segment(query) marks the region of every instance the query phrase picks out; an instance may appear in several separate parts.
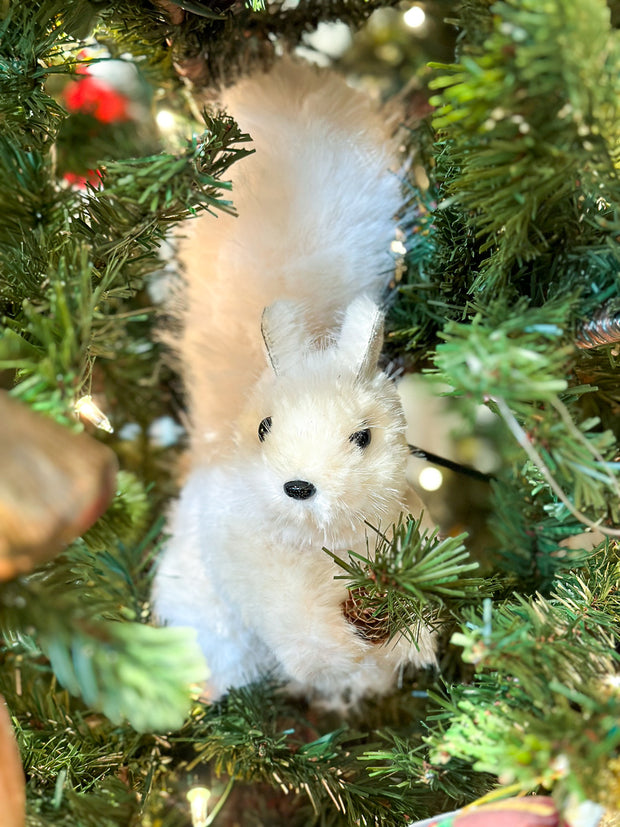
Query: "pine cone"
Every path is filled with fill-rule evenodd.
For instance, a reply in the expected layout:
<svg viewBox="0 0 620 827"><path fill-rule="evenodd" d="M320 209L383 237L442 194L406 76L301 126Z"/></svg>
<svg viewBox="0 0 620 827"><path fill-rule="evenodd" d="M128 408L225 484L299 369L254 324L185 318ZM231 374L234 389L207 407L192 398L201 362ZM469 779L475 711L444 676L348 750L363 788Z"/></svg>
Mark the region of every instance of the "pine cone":
<svg viewBox="0 0 620 827"><path fill-rule="evenodd" d="M352 623L360 636L372 643L381 644L389 640L389 616L385 613L375 616L375 610L368 603L369 594L365 588L361 588L349 591L349 596L342 604L343 613L348 622Z"/></svg>

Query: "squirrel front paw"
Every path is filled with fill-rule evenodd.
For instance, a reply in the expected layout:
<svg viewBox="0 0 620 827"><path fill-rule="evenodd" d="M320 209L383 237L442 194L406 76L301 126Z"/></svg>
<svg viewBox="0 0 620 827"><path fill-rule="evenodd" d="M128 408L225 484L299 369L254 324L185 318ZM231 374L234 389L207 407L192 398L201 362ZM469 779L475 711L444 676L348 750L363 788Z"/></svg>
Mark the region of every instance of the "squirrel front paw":
<svg viewBox="0 0 620 827"><path fill-rule="evenodd" d="M319 689L339 686L347 682L352 672L356 670L366 657L371 646L357 635L354 628L341 617L337 617L337 622L320 630L312 624L299 636L287 635L287 639L278 647L277 656L288 678L301 685Z"/></svg>

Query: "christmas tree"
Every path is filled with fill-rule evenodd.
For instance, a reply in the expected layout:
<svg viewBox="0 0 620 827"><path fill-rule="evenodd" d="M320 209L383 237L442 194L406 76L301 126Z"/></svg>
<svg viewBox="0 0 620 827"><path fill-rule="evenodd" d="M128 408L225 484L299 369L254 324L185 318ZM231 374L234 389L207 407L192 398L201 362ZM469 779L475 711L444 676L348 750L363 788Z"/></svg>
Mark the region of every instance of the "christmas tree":
<svg viewBox="0 0 620 827"><path fill-rule="evenodd" d="M343 21L357 29L384 3L300 0L298 4L149 0L10 0L0 7L0 378L13 399L2 403L0 511L0 618L3 640L0 679L25 775L29 825L402 824L476 801L551 790L557 809L584 824L620 810L620 695L616 643L619 615L618 344L620 340L619 219L618 8L601 0L478 0L424 6L434 31L457 32L454 55L436 47L410 65L399 37L380 35L391 48L390 92L417 71L415 84L401 92L409 114L402 137L410 159L397 274L388 323L388 356L426 378L461 416L464 433L476 434L481 405L494 413L493 440L500 459L494 478L474 490L486 529L452 536L427 535L405 518L392 542L379 535L375 559L342 562L359 618L384 621L390 635L420 613L440 627L440 674L417 674L386 700L368 703L343 720L287 699L268 680L230 693L215 705L199 699L205 666L191 633L149 624L149 595L153 564L165 540L165 508L175 491L181 446L170 416L182 419L182 389L158 339L157 291L175 265L170 249L171 228L200 211L235 210L225 173L251 149L250 140L224 112L203 111L199 96L251 65L270 65L279 47L291 49L321 22ZM0 787L15 824L23 823L19 766L8 721L1 721ZM99 454L102 441L114 450L121 467L110 506L87 531L109 493L110 453ZM24 471L24 457L49 456L59 476ZM124 71L122 92L97 70L113 64ZM474 489L460 483L454 507L458 511Z"/></svg>

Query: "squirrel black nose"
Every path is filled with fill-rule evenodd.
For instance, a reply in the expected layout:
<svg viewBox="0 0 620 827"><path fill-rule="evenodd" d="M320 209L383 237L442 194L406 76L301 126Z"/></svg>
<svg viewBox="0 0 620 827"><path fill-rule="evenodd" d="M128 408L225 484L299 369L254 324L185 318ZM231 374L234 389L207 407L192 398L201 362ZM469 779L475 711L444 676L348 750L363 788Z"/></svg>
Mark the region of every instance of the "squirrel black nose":
<svg viewBox="0 0 620 827"><path fill-rule="evenodd" d="M300 500L304 500L313 496L316 492L315 486L309 482L301 480L291 480L293 481L286 482L283 487L285 492L289 497Z"/></svg>

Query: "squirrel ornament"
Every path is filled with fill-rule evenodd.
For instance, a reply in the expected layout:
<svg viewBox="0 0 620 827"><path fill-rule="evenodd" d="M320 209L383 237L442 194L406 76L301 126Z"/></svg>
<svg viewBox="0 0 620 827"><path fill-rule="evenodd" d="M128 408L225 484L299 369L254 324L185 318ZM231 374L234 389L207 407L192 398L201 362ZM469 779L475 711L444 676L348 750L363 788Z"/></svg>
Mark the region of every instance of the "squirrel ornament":
<svg viewBox="0 0 620 827"><path fill-rule="evenodd" d="M333 579L341 570L323 548L345 558L349 550L368 555L368 525L389 529L403 512L421 510L407 486L405 420L394 382L377 367L382 344L383 314L378 303L394 269L390 248L401 198L396 152L381 111L333 73L283 57L270 72L253 74L222 93L222 105L252 137L255 153L232 166L232 192L238 216L200 217L189 223L180 251L185 271L178 313L181 331L174 343L186 382L191 428L191 467L169 521L170 538L155 573L153 607L159 622L195 628L211 674L205 693L215 701L228 690L267 676L285 683L289 691L339 710L365 696L389 692L406 664L421 666L435 662L432 633L421 625L415 646L404 635L378 645L363 638L342 611L348 594L344 581Z"/></svg>

